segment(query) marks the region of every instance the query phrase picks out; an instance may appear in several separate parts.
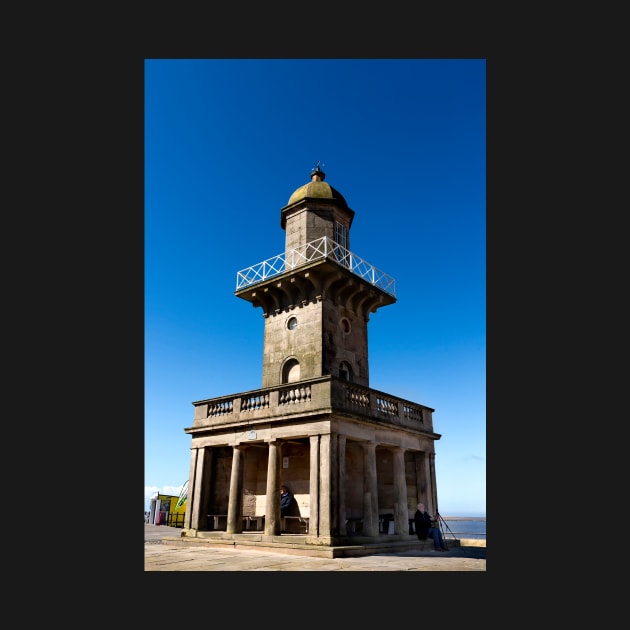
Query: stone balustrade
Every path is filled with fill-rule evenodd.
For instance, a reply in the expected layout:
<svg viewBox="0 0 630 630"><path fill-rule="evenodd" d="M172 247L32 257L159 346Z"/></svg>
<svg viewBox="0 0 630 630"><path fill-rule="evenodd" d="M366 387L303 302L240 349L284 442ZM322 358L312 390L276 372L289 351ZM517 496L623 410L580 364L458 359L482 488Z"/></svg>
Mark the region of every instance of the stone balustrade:
<svg viewBox="0 0 630 630"><path fill-rule="evenodd" d="M329 413L348 413L368 419L428 431L433 431L431 408L331 376L326 376L308 380L194 402L195 414L192 430L227 424L266 422L285 419L295 416L307 417Z"/></svg>

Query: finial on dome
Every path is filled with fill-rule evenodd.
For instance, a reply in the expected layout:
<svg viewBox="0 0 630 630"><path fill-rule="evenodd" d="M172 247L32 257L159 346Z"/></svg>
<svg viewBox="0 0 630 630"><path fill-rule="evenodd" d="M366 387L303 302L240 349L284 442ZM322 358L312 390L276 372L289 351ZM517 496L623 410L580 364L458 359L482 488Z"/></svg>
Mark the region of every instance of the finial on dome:
<svg viewBox="0 0 630 630"><path fill-rule="evenodd" d="M325 177L325 173L321 169L322 164L320 159L315 164L315 168L312 169L311 176L311 181L324 181Z"/></svg>

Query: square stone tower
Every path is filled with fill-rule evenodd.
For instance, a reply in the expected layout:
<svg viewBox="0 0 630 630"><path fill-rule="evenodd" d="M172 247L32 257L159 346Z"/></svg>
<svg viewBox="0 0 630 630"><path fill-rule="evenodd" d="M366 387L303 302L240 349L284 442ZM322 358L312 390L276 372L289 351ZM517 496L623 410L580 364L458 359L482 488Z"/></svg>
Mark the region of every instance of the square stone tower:
<svg viewBox="0 0 630 630"><path fill-rule="evenodd" d="M267 387L330 374L369 387L368 341L367 326L370 312L395 301L395 281L350 252L350 230L354 216L341 193L324 181L325 175L318 165L311 175L311 182L297 189L281 212L281 225L286 233L284 255L272 260L261 270L248 269L241 272L244 286L236 290L236 295L262 308L265 319L262 386Z"/></svg>

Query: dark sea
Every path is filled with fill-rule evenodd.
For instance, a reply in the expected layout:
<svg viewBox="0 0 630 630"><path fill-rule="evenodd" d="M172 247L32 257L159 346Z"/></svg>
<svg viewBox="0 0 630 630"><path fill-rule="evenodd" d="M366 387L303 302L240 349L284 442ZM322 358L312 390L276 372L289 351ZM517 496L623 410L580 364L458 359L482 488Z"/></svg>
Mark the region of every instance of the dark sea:
<svg viewBox="0 0 630 630"><path fill-rule="evenodd" d="M446 540L455 538L456 539L465 538L486 540L486 517L440 517L440 527Z"/></svg>

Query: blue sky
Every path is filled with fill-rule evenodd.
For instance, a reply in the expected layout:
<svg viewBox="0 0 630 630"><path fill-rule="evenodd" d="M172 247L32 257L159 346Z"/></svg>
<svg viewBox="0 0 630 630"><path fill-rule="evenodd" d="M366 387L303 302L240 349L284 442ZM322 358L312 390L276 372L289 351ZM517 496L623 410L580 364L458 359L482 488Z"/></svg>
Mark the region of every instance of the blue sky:
<svg viewBox="0 0 630 630"><path fill-rule="evenodd" d="M284 252L285 234L280 225L280 212L295 189L310 181L310 172L321 159L327 183L340 191L355 214L350 233L350 250L395 279L397 302L372 313L368 324L370 387L435 409L433 430L443 436L435 444L439 512L444 516L486 515L486 62L481 59L145 59L145 413L144 424L145 510L153 493L178 494L189 473L191 437L183 431L193 423L193 402L262 387L263 311L234 295L238 271Z"/></svg>

